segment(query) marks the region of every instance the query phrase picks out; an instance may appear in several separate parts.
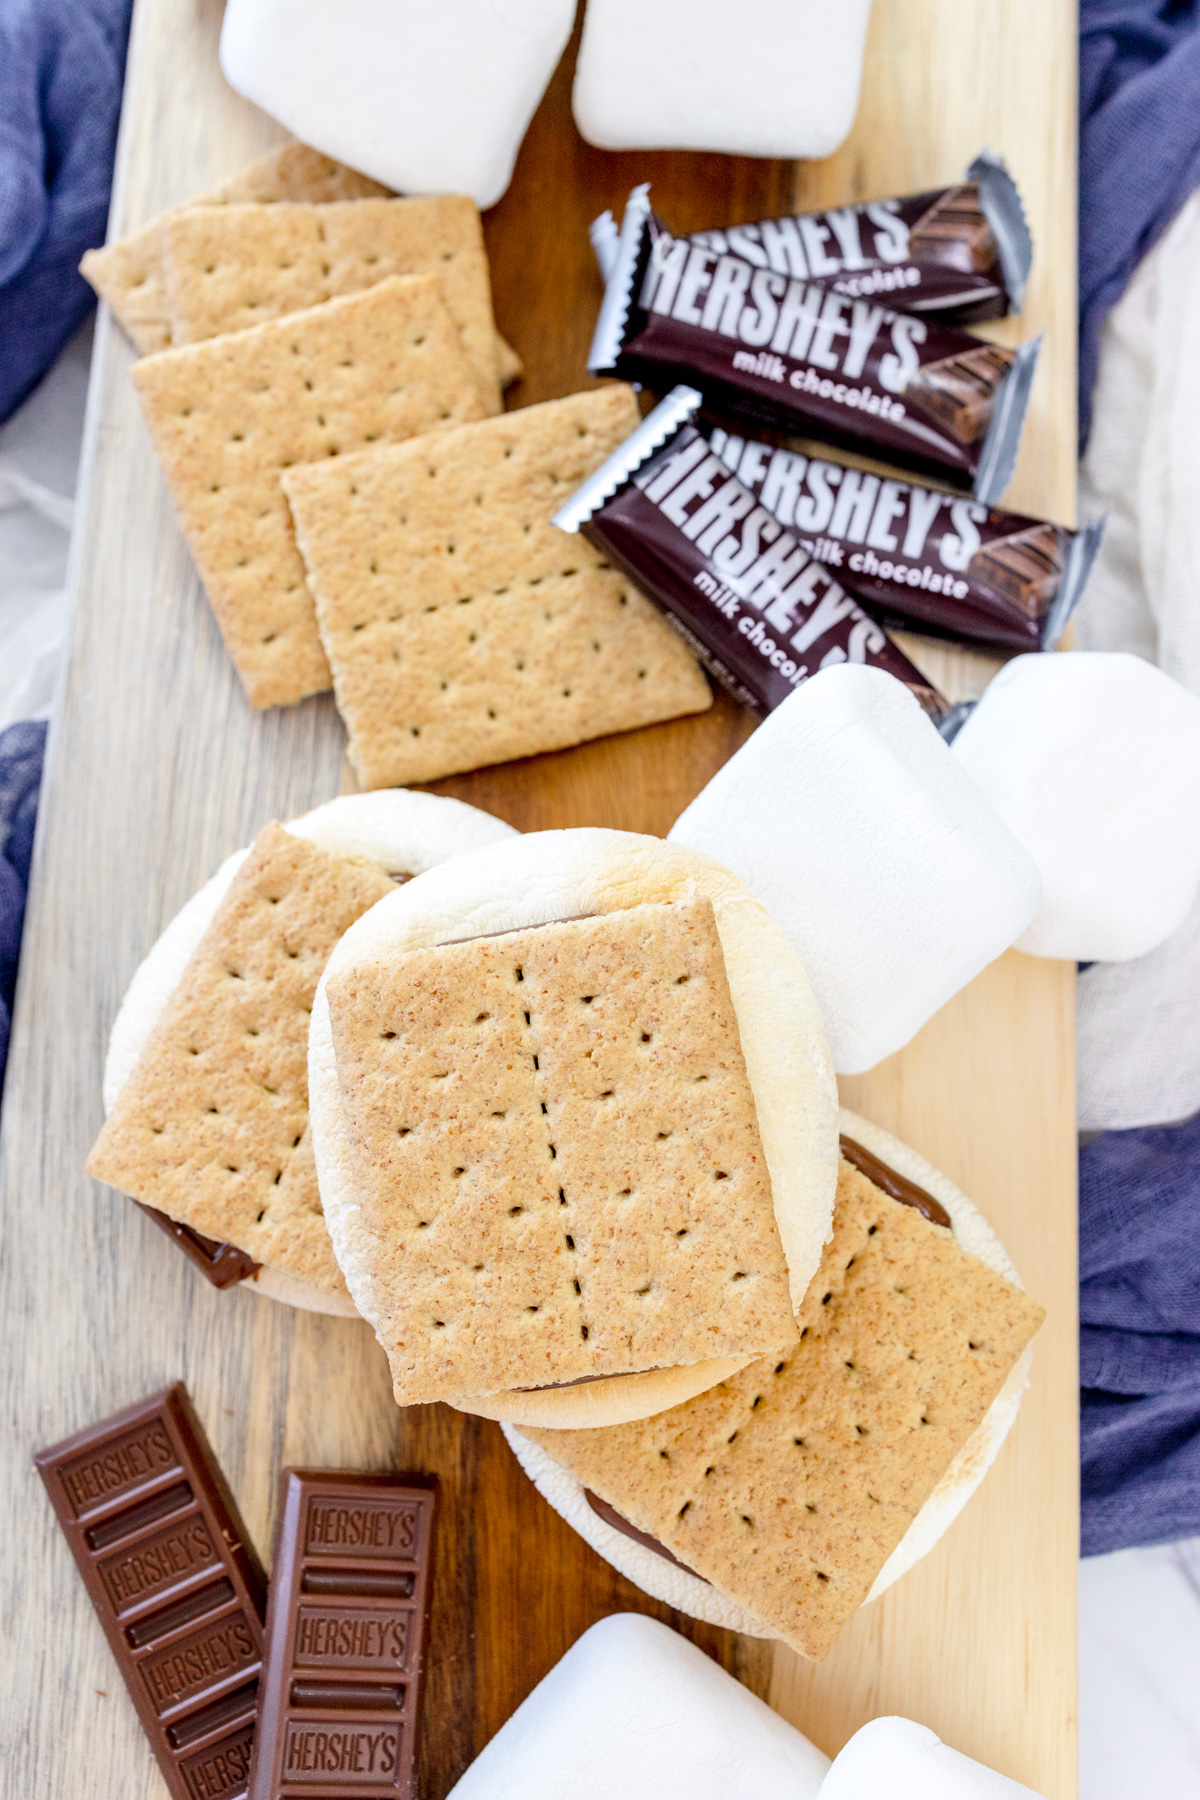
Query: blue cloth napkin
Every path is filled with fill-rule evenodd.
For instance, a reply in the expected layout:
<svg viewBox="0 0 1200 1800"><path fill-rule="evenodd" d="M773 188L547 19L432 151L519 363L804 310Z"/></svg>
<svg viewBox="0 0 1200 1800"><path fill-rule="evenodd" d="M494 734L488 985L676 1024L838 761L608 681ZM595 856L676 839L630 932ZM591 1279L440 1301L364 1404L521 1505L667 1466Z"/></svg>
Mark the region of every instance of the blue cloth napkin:
<svg viewBox="0 0 1200 1800"><path fill-rule="evenodd" d="M45 722L24 722L12 725L0 733L0 1087L2 1091L9 1039L11 1018L47 729Z"/></svg>
<svg viewBox="0 0 1200 1800"><path fill-rule="evenodd" d="M94 304L94 294L76 270L84 250L104 242L132 0L0 0L0 424L11 414L41 378Z"/></svg>
<svg viewBox="0 0 1200 1800"><path fill-rule="evenodd" d="M1200 1114L1183 1125L1104 1133L1085 1146L1080 1153L1080 1224L1083 1546L1085 1555L1200 1534Z"/></svg>
<svg viewBox="0 0 1200 1800"><path fill-rule="evenodd" d="M1079 277L1080 338L1079 373L1080 448L1087 442L1103 319L1122 294L1139 261L1163 233L1200 180L1200 0L1081 0L1080 75Z"/></svg>

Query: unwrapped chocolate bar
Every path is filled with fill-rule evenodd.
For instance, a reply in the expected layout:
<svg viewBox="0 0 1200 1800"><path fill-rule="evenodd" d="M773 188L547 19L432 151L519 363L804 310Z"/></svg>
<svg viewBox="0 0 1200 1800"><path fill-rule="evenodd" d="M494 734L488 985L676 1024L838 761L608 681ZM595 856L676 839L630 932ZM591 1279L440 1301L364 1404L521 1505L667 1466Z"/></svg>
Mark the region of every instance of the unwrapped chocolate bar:
<svg viewBox="0 0 1200 1800"><path fill-rule="evenodd" d="M815 284L850 299L882 299L899 310L960 324L1021 311L1032 258L1032 242L1017 187L1002 160L985 150L970 166L963 181L951 187L693 234L688 241L775 272Z"/></svg>
<svg viewBox="0 0 1200 1800"><path fill-rule="evenodd" d="M800 435L818 437L949 479L987 504L999 499L1012 475L1039 343L1037 339L1012 350L983 341L935 318L897 311L868 298L851 298L817 281L764 266L690 238L674 238L651 210L648 187L630 194L589 357L589 371L659 385L680 381L694 384L744 417L764 419Z"/></svg>
<svg viewBox="0 0 1200 1800"><path fill-rule="evenodd" d="M266 1658L250 1787L251 1800L323 1799L326 1794L411 1800L416 1793L414 1760L431 1592L436 1480L421 1476L287 1469L282 1472L273 1557Z"/></svg>
<svg viewBox="0 0 1200 1800"><path fill-rule="evenodd" d="M692 421L702 402L697 391L678 386L555 516L553 523L566 531L583 531L663 612L704 664L743 704L768 713L817 670L848 660L881 668L907 685L939 728L953 719L954 710L828 570L785 529L725 465Z"/></svg>
<svg viewBox="0 0 1200 1800"><path fill-rule="evenodd" d="M1081 531L988 507L979 501L897 480L738 435L721 425L704 425L713 450L777 521L881 622L1006 651L1050 650L1057 644L1086 584L1102 536L1103 520L1095 520Z"/></svg>
<svg viewBox="0 0 1200 1800"><path fill-rule="evenodd" d="M267 1592L261 1566L182 1383L178 1383L35 1455L40 1474L173 1800L241 1800L246 1795L263 1647L262 1616Z"/></svg>

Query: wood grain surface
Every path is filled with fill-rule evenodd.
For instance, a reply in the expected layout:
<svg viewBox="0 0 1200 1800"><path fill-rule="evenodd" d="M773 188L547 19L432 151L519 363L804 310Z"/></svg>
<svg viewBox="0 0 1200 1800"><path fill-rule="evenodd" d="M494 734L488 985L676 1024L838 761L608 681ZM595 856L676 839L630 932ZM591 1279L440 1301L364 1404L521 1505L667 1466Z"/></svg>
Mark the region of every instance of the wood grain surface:
<svg viewBox="0 0 1200 1800"><path fill-rule="evenodd" d="M0 1694L4 1791L13 1795L158 1797L163 1788L31 1466L32 1450L178 1376L186 1380L260 1549L268 1550L277 1476L284 1462L436 1471L444 1492L421 1769L424 1800L440 1800L471 1758L588 1623L630 1607L668 1618L832 1752L864 1718L899 1709L1055 1800L1075 1793L1076 1414L1072 979L1067 968L1009 954L945 1009L904 1053L847 1086L849 1102L917 1144L969 1190L1002 1233L1031 1291L1050 1308L1024 1413L991 1478L931 1558L861 1617L825 1665L674 1617L619 1578L549 1511L525 1481L494 1426L439 1408L395 1409L382 1355L366 1326L294 1313L246 1292L214 1293L134 1206L83 1177L83 1160L101 1118L100 1075L107 1032L130 975L164 923L225 856L270 819L296 815L344 786L343 735L328 696L263 716L248 711L183 545L128 379L131 352L103 315L97 336L71 582L75 594L69 660L53 726L3 1118L3 1479L9 1521L0 1608L9 1655ZM984 141L1006 152L1024 188L1039 254L1026 319L995 333L1047 332L1013 502L1064 519L1073 507L1074 11L1064 0L1002 0L988 9L950 0L876 0L860 123L837 158L804 167L712 157L603 155L582 146L569 120L570 51L528 135L511 191L486 220L499 324L528 362L509 404L523 405L579 388L599 292L584 226L644 178L664 214L681 229L952 180ZM113 210L114 236L212 183L279 139L279 129L230 93L216 68L219 0L137 0ZM724 696L706 716L435 784L529 829L597 823L660 834L753 726ZM987 670L976 657L920 654L955 693L976 690Z"/></svg>

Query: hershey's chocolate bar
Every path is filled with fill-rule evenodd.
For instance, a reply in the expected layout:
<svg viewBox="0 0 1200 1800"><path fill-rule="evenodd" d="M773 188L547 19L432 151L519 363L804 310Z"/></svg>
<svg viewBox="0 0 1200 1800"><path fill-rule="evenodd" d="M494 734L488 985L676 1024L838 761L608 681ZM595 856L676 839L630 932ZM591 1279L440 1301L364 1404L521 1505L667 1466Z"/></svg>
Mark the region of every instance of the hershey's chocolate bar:
<svg viewBox="0 0 1200 1800"><path fill-rule="evenodd" d="M689 241L780 274L813 283L851 299L883 299L898 309L961 324L1021 311L1032 258L1032 244L1019 193L1002 160L985 151L972 163L963 182L945 188L689 235Z"/></svg>
<svg viewBox="0 0 1200 1800"><path fill-rule="evenodd" d="M1081 596L1099 546L1104 522L1096 521L1080 531L988 507L975 500L888 478L738 435L720 426L706 427L713 450L774 518L880 621L1008 651L1053 649Z"/></svg>
<svg viewBox="0 0 1200 1800"><path fill-rule="evenodd" d="M272 1563L266 1658L250 1788L251 1800L325 1800L334 1793L348 1800L410 1800L415 1794L415 1754L430 1604L437 1483L423 1476L284 1469Z"/></svg>
<svg viewBox="0 0 1200 1800"><path fill-rule="evenodd" d="M1012 475L1038 346L1036 340L1015 351L983 342L957 328L754 264L690 239L673 237L650 210L647 188L630 195L589 358L589 370L663 385L668 381L692 382L742 415L766 419L800 435L814 435L952 480L987 503L999 498Z"/></svg>
<svg viewBox="0 0 1200 1800"><path fill-rule="evenodd" d="M677 388L556 515L553 522L563 530L584 532L660 608L705 665L742 703L768 713L817 670L845 660L880 667L904 682L940 727L955 711L818 559L800 545L724 464L692 421L702 399L693 389Z"/></svg>
<svg viewBox="0 0 1200 1800"><path fill-rule="evenodd" d="M38 1453L34 1459L173 1800L241 1800L247 1789L262 1652L266 1584L260 1564L182 1382L176 1384Z"/></svg>

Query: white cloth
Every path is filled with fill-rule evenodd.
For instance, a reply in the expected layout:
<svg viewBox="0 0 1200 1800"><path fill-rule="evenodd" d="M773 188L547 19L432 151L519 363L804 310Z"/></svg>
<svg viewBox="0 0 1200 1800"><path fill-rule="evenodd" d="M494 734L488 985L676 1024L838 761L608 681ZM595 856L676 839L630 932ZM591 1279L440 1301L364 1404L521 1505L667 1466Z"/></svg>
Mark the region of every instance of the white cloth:
<svg viewBox="0 0 1200 1800"><path fill-rule="evenodd" d="M1016 946L1033 955L1088 961L1120 962L1150 953L1181 925L1200 886L1200 699L1139 657L1122 653L1078 652L1069 655L1033 654L1016 657L996 676L954 741L953 752L1031 855L1042 876L1043 896L1037 915Z"/></svg>
<svg viewBox="0 0 1200 1800"><path fill-rule="evenodd" d="M587 141L608 149L669 148L788 158L820 158L834 152L848 134L857 109L870 0L757 0L753 6L731 6L724 0L588 0L572 101L578 127ZM724 226L725 218L705 222Z"/></svg>
<svg viewBox="0 0 1200 1800"><path fill-rule="evenodd" d="M0 730L18 719L48 717L65 641L67 621L66 568L93 332L89 324L72 340L52 370L18 412L0 430Z"/></svg>
<svg viewBox="0 0 1200 1800"><path fill-rule="evenodd" d="M493 205L507 189L521 140L571 34L576 0L336 0L227 0L220 49L221 67L232 87L276 118L303 141L402 193L468 193L482 209Z"/></svg>
<svg viewBox="0 0 1200 1800"><path fill-rule="evenodd" d="M788 696L691 804L669 832L670 839L703 851L730 867L764 903L803 959L830 1041L836 1070L859 1073L903 1046L942 1005L1022 934L1036 913L1041 887L1036 867L901 683L882 671L847 663L822 671Z"/></svg>
<svg viewBox="0 0 1200 1800"><path fill-rule="evenodd" d="M1200 190L1185 205L1164 238L1139 267L1104 328L1091 434L1080 482L1080 516L1109 515L1105 538L1077 618L1077 647L1090 650L1129 650L1150 660L1200 695Z"/></svg>
<svg viewBox="0 0 1200 1800"><path fill-rule="evenodd" d="M1080 481L1080 517L1108 516L1105 540L1078 616L1077 643L1085 650L1128 650L1156 663L1195 693L1200 694L1200 195L1198 191L1183 207L1167 234L1141 264L1104 329L1091 435ZM1083 1130L1117 1129L1179 1120L1200 1110L1200 906L1164 944L1136 962L1094 966L1080 976L1078 1018L1079 1123Z"/></svg>
<svg viewBox="0 0 1200 1800"><path fill-rule="evenodd" d="M590 1627L514 1713L453 1788L451 1800L663 1800L816 1800L829 1760L803 1736L697 1648L659 1622L638 1614L615 1614Z"/></svg>
<svg viewBox="0 0 1200 1800"><path fill-rule="evenodd" d="M820 1791L820 1800L1039 1800L1033 1790L990 1769L943 1744L930 1728L896 1716L873 1720L856 1733L837 1756Z"/></svg>
<svg viewBox="0 0 1200 1800"><path fill-rule="evenodd" d="M1086 1132L1179 1122L1200 1111L1200 894L1177 931L1149 955L1124 963L1096 963L1079 975L1077 991L1078 1126Z"/></svg>

